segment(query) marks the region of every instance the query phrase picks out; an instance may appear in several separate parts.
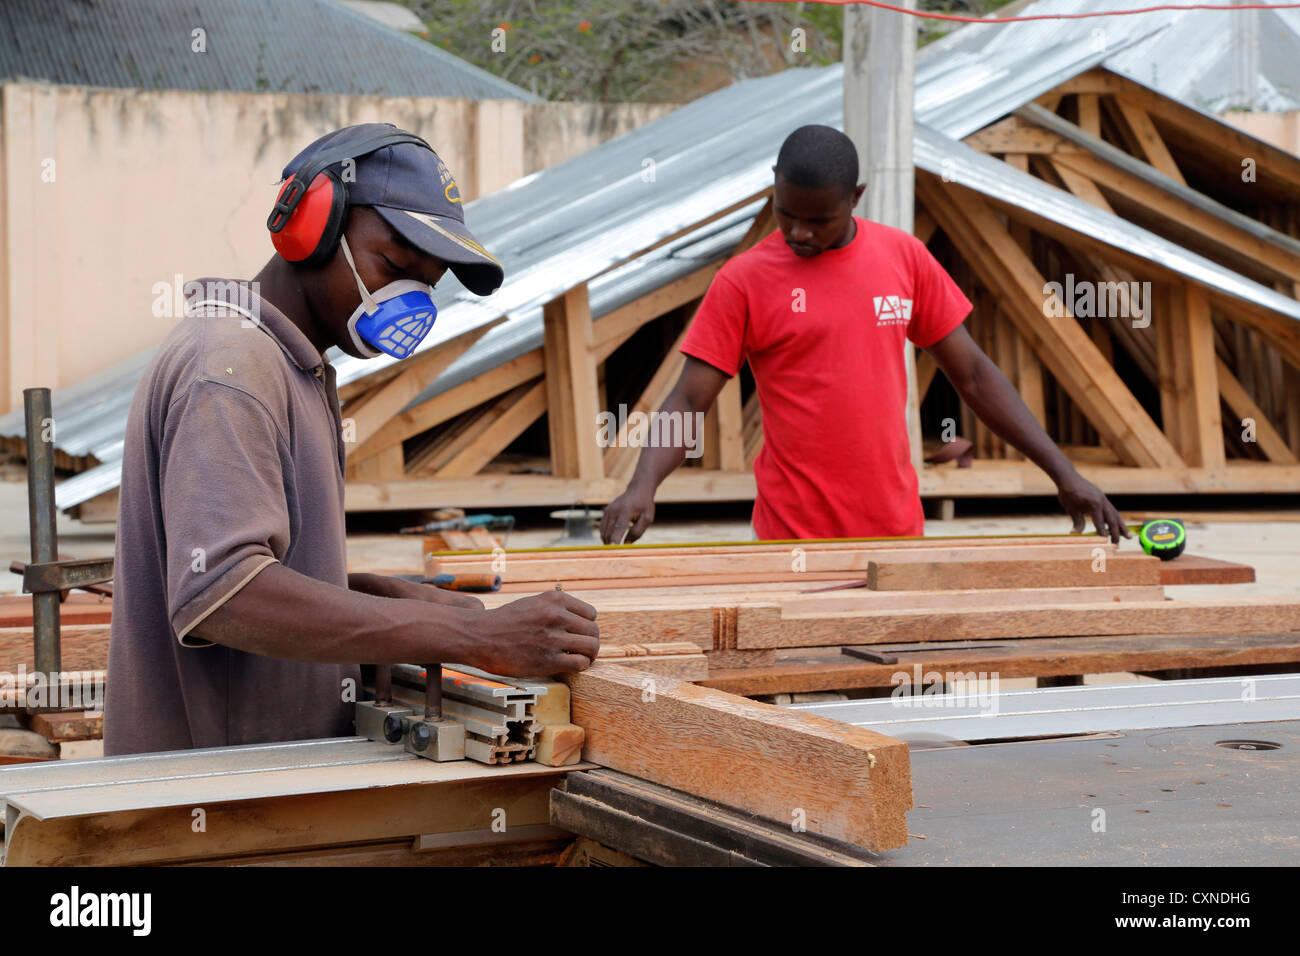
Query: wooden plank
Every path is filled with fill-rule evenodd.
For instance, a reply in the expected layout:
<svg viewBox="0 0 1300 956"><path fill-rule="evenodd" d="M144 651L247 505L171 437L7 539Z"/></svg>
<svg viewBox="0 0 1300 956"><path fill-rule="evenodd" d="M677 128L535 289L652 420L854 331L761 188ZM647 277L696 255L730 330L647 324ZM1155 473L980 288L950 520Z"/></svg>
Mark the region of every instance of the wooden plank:
<svg viewBox="0 0 1300 956"><path fill-rule="evenodd" d="M509 828L549 824L549 790L566 768L549 768L533 763L488 767L464 760L442 765L425 759L370 764L361 771L356 764L242 774L209 774L198 778L144 780L130 783L44 791L8 798L20 816L5 841L6 866L66 865L111 866L213 861L269 852L298 851L435 834L480 831L491 835L494 808L504 808ZM204 808L206 828L197 832L189 825L193 807Z"/></svg>
<svg viewBox="0 0 1300 956"><path fill-rule="evenodd" d="M348 462L345 471L347 480L374 481L399 480L405 475L405 460L402 445L391 445L363 458Z"/></svg>
<svg viewBox="0 0 1300 956"><path fill-rule="evenodd" d="M625 490L625 484L615 479L586 481L534 474L511 474L489 471L464 479L406 479L399 481L348 482L345 504L348 511L421 510L433 504L492 509L539 506L570 507L575 500L594 505L609 502ZM1292 493L1300 484L1300 467L1266 462L1230 461L1221 469L1174 467L1137 468L1078 462L1079 473L1111 494L1163 494ZM1044 472L1027 462L976 462L973 468L925 467L919 477L922 497L957 498L1035 495L1055 497L1055 486ZM657 502L754 501L755 492L754 474L680 468L666 479L656 495Z"/></svg>
<svg viewBox="0 0 1300 956"><path fill-rule="evenodd" d="M1041 588L1083 586L1152 586L1160 584L1160 559L1147 555L1113 556L1102 563L1092 558L935 561L927 559L917 560L901 555L891 559L870 562L867 574L868 588L880 591L925 591L988 588Z"/></svg>
<svg viewBox="0 0 1300 956"><path fill-rule="evenodd" d="M646 415L662 407L679 378L685 364L685 356L679 350L689 330L689 324L677 337L654 374L628 413L628 421L633 421L636 414ZM627 427L622 427L619 431L616 442L604 451L604 466L606 475L624 482L632 475L641 450L628 442Z"/></svg>
<svg viewBox="0 0 1300 956"><path fill-rule="evenodd" d="M1086 132L1097 137L1101 138L1101 126L1099 104L1097 94L1081 93L1076 96L1077 116L1077 125Z"/></svg>
<svg viewBox="0 0 1300 956"><path fill-rule="evenodd" d="M1080 179L1071 181L1093 183L1093 190L1100 186L1141 205L1144 210L1180 227L1189 229L1235 259L1248 258L1276 276L1293 280L1300 276L1300 268L1293 253L1284 247L1248 232L1229 222L1123 170L1092 154L1084 152L1053 157L1054 168L1070 171ZM1087 199L1093 201L1090 189Z"/></svg>
<svg viewBox="0 0 1300 956"><path fill-rule="evenodd" d="M651 321L704 295L722 263L718 262L701 268L654 290L596 319L593 329L592 346L599 362L607 356L606 347L611 352L642 326Z"/></svg>
<svg viewBox="0 0 1300 956"><path fill-rule="evenodd" d="M1255 569L1249 565L1185 553L1176 558L1161 564L1161 584L1166 586L1175 585L1191 585L1253 583L1256 579Z"/></svg>
<svg viewBox="0 0 1300 956"><path fill-rule="evenodd" d="M1052 167L1062 181L1068 191L1095 206L1113 214L1113 208L1092 179L1067 165L1059 162L1053 162Z"/></svg>
<svg viewBox="0 0 1300 956"><path fill-rule="evenodd" d="M966 137L962 142L985 153L1002 154L1054 154L1060 152L1076 152L1082 148L1052 132L1016 116L1008 116Z"/></svg>
<svg viewBox="0 0 1300 956"><path fill-rule="evenodd" d="M921 537L816 539L777 541L757 541L747 540L693 543L637 544L582 547L551 547L507 549L506 559L511 562L549 560L558 557L616 559L621 555L652 554L656 555L743 554L790 553L792 547L821 551L858 551L870 548L897 550L971 548L1044 547L1056 548L1097 544L1113 547L1104 539L1090 534L959 535L934 535ZM468 554L446 551L437 552L439 557L448 558L482 556L488 554L484 548Z"/></svg>
<svg viewBox="0 0 1300 956"><path fill-rule="evenodd" d="M1022 605L954 611L891 612L850 616L838 613L821 616L810 612L784 610L778 606L740 606L736 612L736 647L741 649L908 642L942 639L959 640L987 640L1008 638L1121 634L1188 634L1236 631L1240 633L1276 633L1300 631L1300 603L1244 598L1234 602L1202 601L1131 602L1118 606L1087 604L1028 609Z"/></svg>
<svg viewBox="0 0 1300 956"><path fill-rule="evenodd" d="M679 351L689 329L689 324L677 337L651 379L629 411L629 421L635 413L647 414L661 407L676 384L685 365L685 356ZM631 475L639 456L639 449L629 446L626 428L621 428L615 443L604 452L604 473L625 482ZM738 255L747 250L771 233L775 227L775 219L770 198L759 212L733 254Z"/></svg>
<svg viewBox="0 0 1300 956"><path fill-rule="evenodd" d="M1215 357L1217 386L1223 399L1240 421L1232 427L1244 429L1247 418L1253 422L1253 430L1260 449L1270 461L1296 465L1300 460L1291 450L1284 439L1221 359Z"/></svg>
<svg viewBox="0 0 1300 956"><path fill-rule="evenodd" d="M1127 463L1149 467L1173 467L1183 463L1175 450L1075 320L1056 296L1050 296L1044 308L1043 291L1047 284L1026 253L1011 238L990 207L969 190L955 184L941 184L931 176L919 176L918 187L929 208L966 257L981 268L982 277L995 286L1018 329L1105 440Z"/></svg>
<svg viewBox="0 0 1300 956"><path fill-rule="evenodd" d="M701 681L708 676L708 662L700 646L690 642L661 642L657 643L615 645L603 644L598 652L599 659L607 663L625 664L650 673L665 675L688 681Z"/></svg>
<svg viewBox="0 0 1300 956"><path fill-rule="evenodd" d="M1179 449L1188 464L1209 469L1222 468L1226 463L1220 415L1219 385L1217 381L1212 324L1208 299L1198 287L1188 285L1174 290L1171 314L1173 358L1177 385L1178 419L1185 444Z"/></svg>
<svg viewBox="0 0 1300 956"><path fill-rule="evenodd" d="M493 406L493 419L469 444L452 455L435 475L440 478L462 478L476 474L540 417L546 411L547 399L545 383L538 381L504 407Z"/></svg>
<svg viewBox="0 0 1300 956"><path fill-rule="evenodd" d="M358 459L374 454L386 447L397 444L480 405L496 396L542 375L544 370L541 348L523 354L485 373L394 416L366 441L360 443L352 455Z"/></svg>
<svg viewBox="0 0 1300 956"><path fill-rule="evenodd" d="M743 437L743 414L740 377L734 376L728 380L719 393L712 411L716 414L718 467L724 471L743 471L745 467Z"/></svg>
<svg viewBox="0 0 1300 956"><path fill-rule="evenodd" d="M1235 168L1239 168L1240 158L1249 156L1257 159L1260 179L1271 178L1280 185L1300 186L1300 161L1292 154L1248 134L1231 124L1225 123L1116 73L1099 67L1068 80L1054 89L1054 95L1066 92L1108 94L1122 98L1156 116L1160 123L1198 141L1208 155L1220 155Z"/></svg>
<svg viewBox="0 0 1300 956"><path fill-rule="evenodd" d="M907 745L877 733L824 718L761 704L714 690L597 661L589 670L566 677L572 693L572 721L586 731L585 756L606 767L786 824L802 824L806 830L877 851L906 845L906 813L913 806Z"/></svg>
<svg viewBox="0 0 1300 956"><path fill-rule="evenodd" d="M63 671L84 671L101 670L107 667L109 631L108 625L78 625L61 627L61 667ZM32 627L20 627L0 628L0 672L17 673L20 663L30 673L35 666Z"/></svg>
<svg viewBox="0 0 1300 956"><path fill-rule="evenodd" d="M661 554L649 551L620 555L616 561L611 554L569 556L562 554L525 561L512 561L507 552L501 572L503 583L545 582L550 583L592 578L612 580L693 576L708 574L766 574L773 580L799 579L800 575L816 572L855 572L864 577L871 562L890 558L894 553L887 548L866 546L860 549L799 548L796 555L793 549L749 553L721 551L716 553ZM1093 560L1093 549L1099 549L1107 561L1115 555L1112 544L1094 539L1065 545L1034 548L1031 559L1017 546L985 547L979 551L981 561L1044 561L1054 559ZM488 573L493 559L490 555L461 558L438 555L438 567L442 573ZM962 553L951 548L934 547L917 549L913 560L955 561L964 559Z"/></svg>
<svg viewBox="0 0 1300 956"><path fill-rule="evenodd" d="M346 448L350 459L360 460L358 453L364 450L369 454L366 443L386 423L490 329L505 319L499 319L460 334L404 361L401 372L366 395L356 411L344 412L344 433L351 438Z"/></svg>
<svg viewBox="0 0 1300 956"><path fill-rule="evenodd" d="M60 605L60 619L63 626L106 624L111 620L112 599L89 594L73 592ZM30 628L33 624L32 614L33 610L32 597L28 595L7 595L0 598L0 628L25 627Z"/></svg>
<svg viewBox="0 0 1300 956"><path fill-rule="evenodd" d="M587 287L585 282L545 305L543 312L546 397L552 471L555 476L595 479L605 475L601 451L596 439L597 419L597 396L595 363L592 347L592 325Z"/></svg>
<svg viewBox="0 0 1300 956"><path fill-rule="evenodd" d="M898 663L875 663L830 651L812 651L750 667L713 667L704 685L736 694L751 695L897 687L899 671L913 675L919 666L921 675L952 673L997 674L1001 681L1018 678L1232 666L1258 668L1273 665L1300 665L1300 637L1294 634L1245 635L1232 633L1176 636L1142 635L1032 639L991 643L987 649L945 650L942 646L898 655ZM772 655L770 651L731 652L731 654Z"/></svg>
<svg viewBox="0 0 1300 956"><path fill-rule="evenodd" d="M83 711L73 712L51 712L31 715L28 724L29 728L52 742L75 741L101 739L103 735L103 714Z"/></svg>
<svg viewBox="0 0 1300 956"><path fill-rule="evenodd" d="M1117 107L1132 131L1146 160L1163 174L1182 185L1186 185L1186 181L1147 112L1139 105L1122 96L1115 100Z"/></svg>
<svg viewBox="0 0 1300 956"><path fill-rule="evenodd" d="M774 595L764 602L755 595L735 595L714 599L647 600L639 604L632 601L598 604L602 645L662 641L691 641L712 652L739 648L740 623L779 635L787 617L835 622L841 627L842 639L835 643L866 643L855 638L860 620L879 621L893 614L975 612L987 609L998 612L1009 607L1024 607L1025 595L1021 589L979 589L959 591L877 592L865 588L798 596ZM1036 607L1076 609L1080 607L1147 606L1164 599L1159 587L1071 587L1038 589L1033 595ZM770 644L774 648L806 644ZM800 625L792 625L792 633L800 633ZM927 634L920 639L939 639Z"/></svg>

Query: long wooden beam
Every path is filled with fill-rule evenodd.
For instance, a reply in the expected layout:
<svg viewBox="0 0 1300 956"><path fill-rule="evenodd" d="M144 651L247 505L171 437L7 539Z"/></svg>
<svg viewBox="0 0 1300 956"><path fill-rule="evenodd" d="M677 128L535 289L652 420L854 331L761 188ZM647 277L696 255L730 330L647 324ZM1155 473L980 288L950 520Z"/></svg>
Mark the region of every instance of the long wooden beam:
<svg viewBox="0 0 1300 956"><path fill-rule="evenodd" d="M437 478L467 478L475 474L488 464L516 438L547 411L547 397L544 383L539 381L534 384L507 407L500 409L499 413L470 444L455 453L436 473Z"/></svg>
<svg viewBox="0 0 1300 956"><path fill-rule="evenodd" d="M932 649L899 656L909 670L919 666L922 673L997 673L1001 679L1165 670L1183 668L1251 668L1252 673L1268 672L1264 668L1300 665L1300 644L1289 634L1246 635L1229 633L1184 636L1146 635L1052 638L989 642L987 647L955 650L936 643ZM759 663L767 651L754 651L755 666L712 667L704 685L736 694L755 695L895 686L901 663L876 663L831 651L810 650L802 655L777 662Z"/></svg>
<svg viewBox="0 0 1300 956"><path fill-rule="evenodd" d="M1248 134L1230 124L1219 121L1121 75L1102 68L1096 68L1065 81L1053 90L1054 95L1065 93L1083 93L1116 96L1143 109L1164 124L1199 142L1208 154L1218 154L1229 160L1232 167L1239 169L1242 157L1257 158L1260 178L1275 180L1282 186L1300 189L1300 160L1294 155Z"/></svg>
<svg viewBox="0 0 1300 956"><path fill-rule="evenodd" d="M787 825L879 852L907 844L906 812L913 807L907 745L865 728L756 702L674 679L597 661L589 670L565 678L571 690L571 721L585 730L584 758L614 770L677 789Z"/></svg>
<svg viewBox="0 0 1300 956"><path fill-rule="evenodd" d="M1217 383L1223 400L1240 420L1243 430L1248 419L1252 422L1256 440L1260 449L1270 461L1291 465L1300 464L1300 460L1290 448L1285 440L1222 360L1216 357Z"/></svg>
<svg viewBox="0 0 1300 956"><path fill-rule="evenodd" d="M406 360L403 370L397 375L363 396L357 401L358 409L345 408L343 412L345 437L349 439L347 449L349 459L360 460L358 453L366 448L367 441L389 420L502 319L472 329Z"/></svg>
<svg viewBox="0 0 1300 956"><path fill-rule="evenodd" d="M918 174L917 192L968 260L980 267L982 277L994 287L1021 334L1107 442L1128 463L1151 467L1173 467L1183 464L1175 450L1057 296L1047 292L1048 285L1025 251L1018 246L994 213L975 193L955 184L940 184L936 178Z"/></svg>
<svg viewBox="0 0 1300 956"><path fill-rule="evenodd" d="M417 510L437 506L500 508L540 506L570 506L575 500L593 504L608 503L625 490L625 483L614 479L586 481L544 475L482 473L466 479L411 478L393 481L348 481L345 504L349 511ZM1230 461L1222 469L1129 467L1077 462L1078 472L1110 494L1292 494L1300 484L1300 467L1266 462ZM972 468L925 467L919 476L921 496L937 498L1055 496L1058 490L1045 473L1031 463L1011 461L993 462L977 460ZM724 472L680 468L666 479L655 498L659 502L753 501L756 489L752 472Z"/></svg>
<svg viewBox="0 0 1300 956"><path fill-rule="evenodd" d="M605 474L600 447L597 442L597 395L595 362L592 346L592 323L586 283L567 291L544 307L544 349L546 399L552 469L552 475L585 479L599 479Z"/></svg>
<svg viewBox="0 0 1300 956"><path fill-rule="evenodd" d="M1217 249L1237 257L1246 257L1266 268L1271 274L1293 280L1300 278L1300 267L1292 251L1246 231L1218 216L1125 171L1088 152L1080 152L1053 156L1054 164L1142 206L1144 210L1182 228L1190 229Z"/></svg>

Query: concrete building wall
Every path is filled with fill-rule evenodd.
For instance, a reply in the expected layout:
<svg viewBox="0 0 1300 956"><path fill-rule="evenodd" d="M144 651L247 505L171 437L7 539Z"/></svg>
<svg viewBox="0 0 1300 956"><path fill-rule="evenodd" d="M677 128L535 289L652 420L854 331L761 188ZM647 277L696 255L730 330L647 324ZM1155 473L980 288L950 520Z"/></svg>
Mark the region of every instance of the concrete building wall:
<svg viewBox="0 0 1300 956"><path fill-rule="evenodd" d="M355 123L387 121L423 136L441 153L468 201L670 112L672 105L525 103L518 101L253 93L117 90L6 83L0 91L0 413L21 406L21 388L44 384L56 388L78 381L160 341L176 321L157 285L207 275L252 276L273 252L264 224L284 162L328 130Z"/></svg>
<svg viewBox="0 0 1300 956"><path fill-rule="evenodd" d="M1271 113L1261 112L1232 111L1221 115L1220 119L1270 144L1295 154L1300 154L1300 111L1275 112Z"/></svg>

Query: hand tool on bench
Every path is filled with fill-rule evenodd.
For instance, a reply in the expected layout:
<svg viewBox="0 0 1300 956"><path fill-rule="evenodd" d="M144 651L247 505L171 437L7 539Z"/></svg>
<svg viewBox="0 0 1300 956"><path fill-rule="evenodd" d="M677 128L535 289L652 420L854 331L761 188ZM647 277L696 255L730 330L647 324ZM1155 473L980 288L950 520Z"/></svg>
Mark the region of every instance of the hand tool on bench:
<svg viewBox="0 0 1300 956"><path fill-rule="evenodd" d="M515 522L514 515L499 516L486 513L429 522L423 525L400 528L400 534L433 534L443 531L467 531L473 528L493 529L512 530Z"/></svg>
<svg viewBox="0 0 1300 956"><path fill-rule="evenodd" d="M394 576L401 579L437 587L447 590L482 593L499 591L501 586L501 578L499 574L483 573L439 573L431 577L417 574L399 574Z"/></svg>
<svg viewBox="0 0 1300 956"><path fill-rule="evenodd" d="M1171 560L1183 553L1186 543L1186 528L1180 520L1171 518L1146 521L1141 527L1138 537L1143 551L1147 554L1156 556L1163 560Z"/></svg>

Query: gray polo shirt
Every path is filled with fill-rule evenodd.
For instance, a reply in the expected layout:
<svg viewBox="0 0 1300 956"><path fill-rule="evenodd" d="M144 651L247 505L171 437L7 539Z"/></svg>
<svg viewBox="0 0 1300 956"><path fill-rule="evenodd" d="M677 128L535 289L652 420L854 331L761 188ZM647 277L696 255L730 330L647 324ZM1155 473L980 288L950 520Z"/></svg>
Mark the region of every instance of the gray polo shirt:
<svg viewBox="0 0 1300 956"><path fill-rule="evenodd" d="M150 363L137 387L128 418L121 479L104 737L107 755L351 735L353 689L359 684L359 667L273 659L212 644L192 631L272 562L346 589L347 583L344 511L344 451L334 369L279 310L228 280L204 279L204 298L235 302L256 320L227 307L209 307L179 320Z"/></svg>

